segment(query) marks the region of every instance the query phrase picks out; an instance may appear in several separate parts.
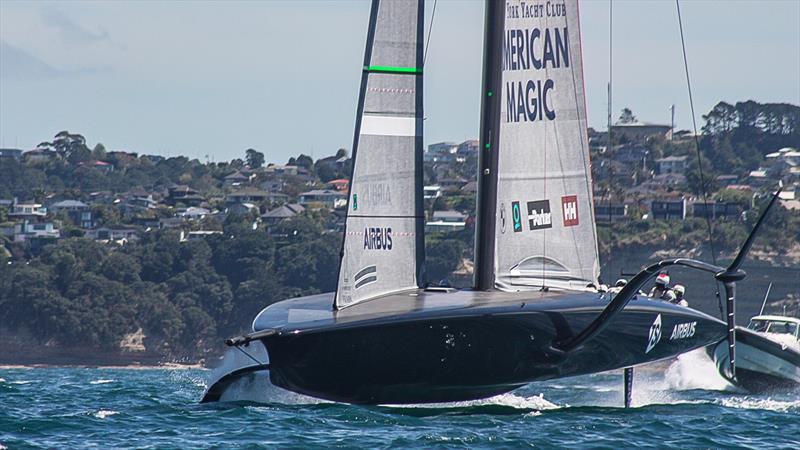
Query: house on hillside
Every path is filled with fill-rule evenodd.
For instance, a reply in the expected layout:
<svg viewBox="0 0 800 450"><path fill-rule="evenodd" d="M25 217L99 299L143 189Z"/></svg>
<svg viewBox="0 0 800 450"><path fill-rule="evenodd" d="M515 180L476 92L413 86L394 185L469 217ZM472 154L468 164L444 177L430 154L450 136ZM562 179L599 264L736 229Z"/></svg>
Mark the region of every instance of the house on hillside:
<svg viewBox="0 0 800 450"><path fill-rule="evenodd" d="M188 242L204 240L208 238L208 237L222 235L222 231L206 230L199 230L197 231L190 231L186 233L181 232L180 237L180 242Z"/></svg>
<svg viewBox="0 0 800 450"><path fill-rule="evenodd" d="M206 200L197 190L193 189L186 185L171 185L168 190L167 203L173 206L180 204L187 206L199 206Z"/></svg>
<svg viewBox="0 0 800 450"><path fill-rule="evenodd" d="M607 202L600 200L594 200L595 219L597 223L609 223L622 221L628 219L628 205L624 203L616 201Z"/></svg>
<svg viewBox="0 0 800 450"><path fill-rule="evenodd" d="M453 210L447 210L445 211L434 211L430 221L426 222L425 227L426 233L436 233L458 231L465 229L467 216L460 212Z"/></svg>
<svg viewBox="0 0 800 450"><path fill-rule="evenodd" d="M269 192L254 188L246 188L226 195L225 204L228 206L238 203L249 203L258 204L270 200L284 200L287 196L283 194Z"/></svg>
<svg viewBox="0 0 800 450"><path fill-rule="evenodd" d="M275 225L285 220L293 217L303 212L305 209L302 205L296 204L285 204L260 215L262 222L269 226Z"/></svg>
<svg viewBox="0 0 800 450"><path fill-rule="evenodd" d="M154 199L153 194L148 192L141 188L137 188L124 193L118 203L118 207L126 214L133 214L154 209L158 206L158 202Z"/></svg>
<svg viewBox="0 0 800 450"><path fill-rule="evenodd" d="M8 213L9 220L30 221L38 221L44 218L47 213L47 208L41 204L32 202L19 202L15 200L11 207L10 211Z"/></svg>
<svg viewBox="0 0 800 450"><path fill-rule="evenodd" d="M681 196L679 197L664 197L657 199L651 201L650 210L651 208L650 218L654 220L684 220L686 216L687 204L686 196Z"/></svg>
<svg viewBox="0 0 800 450"><path fill-rule="evenodd" d="M343 192L326 189L319 190L313 190L299 194L299 204L305 207L314 206L315 204L323 206L330 209L345 207L347 200L347 194Z"/></svg>
<svg viewBox="0 0 800 450"><path fill-rule="evenodd" d="M64 211L73 223L77 225L78 227L88 229L93 228L95 224L93 219L93 215L90 206L78 200L64 200L50 205L50 210L56 213Z"/></svg>
<svg viewBox="0 0 800 450"><path fill-rule="evenodd" d="M80 163L79 166L84 167L93 168L105 174L113 172L114 167L111 163L104 161L94 160L92 161L85 161Z"/></svg>
<svg viewBox="0 0 800 450"><path fill-rule="evenodd" d="M103 226L93 230L86 232L85 237L99 241L108 242L113 242L121 245L131 241L139 239L139 232L137 229L122 226L118 227L111 227Z"/></svg>
<svg viewBox="0 0 800 450"><path fill-rule="evenodd" d="M741 204L733 202L711 202L705 203L701 201L692 202L692 211L694 217L735 220L742 218L743 209Z"/></svg>
<svg viewBox="0 0 800 450"><path fill-rule="evenodd" d="M328 182L328 187L337 191L343 192L347 192L349 185L349 179L336 179Z"/></svg>
<svg viewBox="0 0 800 450"><path fill-rule="evenodd" d="M26 221L22 223L18 223L14 225L13 241L29 241L36 238L41 238L58 239L60 236L60 231L53 222L35 222L33 223Z"/></svg>
<svg viewBox="0 0 800 450"><path fill-rule="evenodd" d="M467 140L459 144L458 145L456 153L459 156L465 158L474 155L478 155L480 148L480 144L478 140L473 139L471 140Z"/></svg>
<svg viewBox="0 0 800 450"><path fill-rule="evenodd" d="M428 186L423 186L423 195L424 199L428 200L437 198L442 195L442 190L441 186L435 185Z"/></svg>
<svg viewBox="0 0 800 450"><path fill-rule="evenodd" d="M660 174L655 176L651 179L640 184L640 186L646 188L658 191L659 190L666 190L670 191L686 184L686 176L681 173L668 173L664 174Z"/></svg>
<svg viewBox="0 0 800 450"><path fill-rule="evenodd" d="M211 211L208 209L200 207L190 207L179 209L176 213L176 217L180 217L189 220L200 220L211 214Z"/></svg>
<svg viewBox="0 0 800 450"><path fill-rule="evenodd" d="M238 216L242 215L246 215L254 211L258 212L258 208L255 204L247 202L241 202L239 203L233 203L228 205L225 210L226 214Z"/></svg>
<svg viewBox="0 0 800 450"><path fill-rule="evenodd" d="M647 147L639 143L629 143L615 147L612 152L609 152L608 155L612 160L629 166L635 169L645 169L647 159L649 155L650 151Z"/></svg>
<svg viewBox="0 0 800 450"><path fill-rule="evenodd" d="M283 180L266 180L259 183L259 188L265 191L272 193L278 193L282 192L285 184Z"/></svg>
<svg viewBox="0 0 800 450"><path fill-rule="evenodd" d="M237 187L246 184L250 182L251 178L243 174L241 171L238 170L224 177L223 184L224 187Z"/></svg>
<svg viewBox="0 0 800 450"><path fill-rule="evenodd" d="M623 124L619 123L611 126L611 132L614 137L633 142L644 142L653 137L668 137L672 129L670 125L653 124L638 122L628 123Z"/></svg>
<svg viewBox="0 0 800 450"><path fill-rule="evenodd" d="M458 145L452 142L439 142L441 143L430 144L424 153L424 162L452 162L456 161L459 147Z"/></svg>
<svg viewBox="0 0 800 450"><path fill-rule="evenodd" d="M0 160L5 159L13 159L17 161L21 160L23 151L19 149L4 148L0 148Z"/></svg>
<svg viewBox="0 0 800 450"><path fill-rule="evenodd" d="M658 175L659 174L683 174L686 172L688 164L688 156L684 155L685 156L671 156L655 160Z"/></svg>
<svg viewBox="0 0 800 450"><path fill-rule="evenodd" d="M56 152L47 148L35 148L37 149L30 150L23 153L22 156L25 161L32 163L36 163L47 162L55 159L59 159L60 155Z"/></svg>

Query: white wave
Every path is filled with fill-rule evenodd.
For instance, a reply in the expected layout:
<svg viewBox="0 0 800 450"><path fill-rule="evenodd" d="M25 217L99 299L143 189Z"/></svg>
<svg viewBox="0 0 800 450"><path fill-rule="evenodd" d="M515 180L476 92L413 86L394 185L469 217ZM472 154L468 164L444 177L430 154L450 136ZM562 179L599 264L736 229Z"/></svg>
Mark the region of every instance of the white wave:
<svg viewBox="0 0 800 450"><path fill-rule="evenodd" d="M6 381L5 379L0 377L0 383L6 382ZM0 450L2 450L1 448Z"/></svg>
<svg viewBox="0 0 800 450"><path fill-rule="evenodd" d="M716 390L720 391L729 390L736 390L733 386L721 377L714 362L709 358L704 349L701 348L678 356L665 372L665 379L669 387L674 390L688 390L695 389Z"/></svg>
<svg viewBox="0 0 800 450"><path fill-rule="evenodd" d="M90 384L95 385L112 383L116 381L117 380L109 379L100 379L98 380L94 380L90 382Z"/></svg>
<svg viewBox="0 0 800 450"><path fill-rule="evenodd" d="M483 399L457 402L433 403L412 404L404 405L380 405L382 406L402 408L429 408L433 409L438 408L446 409L457 408L466 408L480 406L504 406L519 409L540 411L560 408L560 406L553 403L544 398L544 394L527 397L520 396L512 393L507 393Z"/></svg>
<svg viewBox="0 0 800 450"><path fill-rule="evenodd" d="M232 402L241 401L259 403L276 404L308 404L329 403L328 401L298 394L275 386L269 381L269 371L261 371L243 375L229 386L221 396L220 401L225 402Z"/></svg>
<svg viewBox="0 0 800 450"><path fill-rule="evenodd" d="M18 381L11 381L10 384L24 385L32 383L32 381L22 380Z"/></svg>
<svg viewBox="0 0 800 450"><path fill-rule="evenodd" d="M747 396L743 397L722 398L720 402L725 407L741 409L751 409L768 410L778 412L784 412L800 410L800 399L790 400L778 400L770 398L758 398Z"/></svg>
<svg viewBox="0 0 800 450"><path fill-rule="evenodd" d="M104 418L111 416L116 415L119 413L117 411L109 410L99 410L92 415L95 417L101 419L106 419Z"/></svg>

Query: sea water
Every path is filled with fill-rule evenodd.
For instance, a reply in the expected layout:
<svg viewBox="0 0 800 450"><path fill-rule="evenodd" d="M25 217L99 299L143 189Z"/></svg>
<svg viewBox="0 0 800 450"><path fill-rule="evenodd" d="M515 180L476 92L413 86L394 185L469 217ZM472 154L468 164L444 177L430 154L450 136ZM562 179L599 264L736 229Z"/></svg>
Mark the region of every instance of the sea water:
<svg viewBox="0 0 800 450"><path fill-rule="evenodd" d="M699 351L670 362L636 370L634 382L634 408L622 409L622 373L613 372L531 384L514 392L484 400L436 405L386 406L357 406L320 401L278 392L257 398L264 403L198 404L210 373L204 370L52 368L0 369L0 448L357 448L520 448L583 447L616 449L629 447L724 448L800 448L800 391L766 395L749 395L735 390L717 375L713 364Z"/></svg>

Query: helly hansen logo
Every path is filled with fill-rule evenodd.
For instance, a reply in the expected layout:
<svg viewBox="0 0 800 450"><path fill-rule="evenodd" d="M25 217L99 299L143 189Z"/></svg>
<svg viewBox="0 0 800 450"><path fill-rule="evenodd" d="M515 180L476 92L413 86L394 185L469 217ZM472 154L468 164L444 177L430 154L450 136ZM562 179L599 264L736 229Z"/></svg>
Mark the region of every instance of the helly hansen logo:
<svg viewBox="0 0 800 450"><path fill-rule="evenodd" d="M528 218L529 226L530 230L534 230L552 228L551 210L549 200L541 200L537 201L527 202Z"/></svg>
<svg viewBox="0 0 800 450"><path fill-rule="evenodd" d="M573 195L574 196L564 196L561 198L562 206L562 210L563 222L565 227L575 226L579 224L578 207L577 196Z"/></svg>

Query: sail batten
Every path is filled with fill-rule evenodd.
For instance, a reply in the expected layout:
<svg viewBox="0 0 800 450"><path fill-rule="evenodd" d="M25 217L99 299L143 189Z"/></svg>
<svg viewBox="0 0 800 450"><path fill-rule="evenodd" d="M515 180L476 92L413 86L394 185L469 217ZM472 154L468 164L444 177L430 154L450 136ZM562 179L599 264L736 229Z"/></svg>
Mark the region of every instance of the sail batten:
<svg viewBox="0 0 800 450"><path fill-rule="evenodd" d="M424 11L422 0L373 0L367 42L353 149L353 168L348 197L347 213L334 308L339 309L388 294L417 288L420 282L424 253L424 218L422 200L422 40Z"/></svg>

